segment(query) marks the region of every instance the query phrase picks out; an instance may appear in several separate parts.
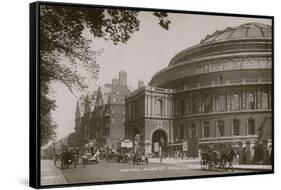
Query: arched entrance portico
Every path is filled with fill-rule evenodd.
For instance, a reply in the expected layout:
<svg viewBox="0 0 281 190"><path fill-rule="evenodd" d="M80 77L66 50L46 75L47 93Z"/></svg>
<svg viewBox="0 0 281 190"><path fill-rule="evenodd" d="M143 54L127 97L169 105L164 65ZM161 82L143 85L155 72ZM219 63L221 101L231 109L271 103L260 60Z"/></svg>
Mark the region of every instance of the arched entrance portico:
<svg viewBox="0 0 281 190"><path fill-rule="evenodd" d="M152 154L154 157L158 157L159 156L160 146L162 147L162 152L165 156L167 142L168 138L167 134L164 130L158 129L154 131L152 135Z"/></svg>

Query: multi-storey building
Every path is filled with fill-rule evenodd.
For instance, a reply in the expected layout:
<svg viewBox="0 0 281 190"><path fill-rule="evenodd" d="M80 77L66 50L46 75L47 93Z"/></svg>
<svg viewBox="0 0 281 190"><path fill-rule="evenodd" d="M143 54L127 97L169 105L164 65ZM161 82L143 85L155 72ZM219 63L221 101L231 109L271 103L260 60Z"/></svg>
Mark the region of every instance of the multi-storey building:
<svg viewBox="0 0 281 190"><path fill-rule="evenodd" d="M125 105L124 102L125 96L129 94L132 91L128 88L127 81L127 73L124 71L119 71L119 78L113 78L111 84L105 84L104 87L100 87L90 96L82 97L77 105L76 112L76 132L84 143L87 148L93 148L98 146L105 145L111 146L116 145L119 140L124 138Z"/></svg>
<svg viewBox="0 0 281 190"><path fill-rule="evenodd" d="M138 133L146 147L147 152L154 152L154 144L162 137L165 142L165 149L166 153L172 153L176 150L182 150L182 143L193 137L199 137L199 148L203 149L207 146L211 145L217 148L231 147L236 149L240 156L240 161L248 162L262 157L261 150L257 150L260 144L268 150L271 145L272 113L272 35L271 26L259 23L248 23L235 27L230 27L206 36L199 44L181 51L173 57L168 66L155 74L150 81L150 86L141 88L126 97L126 118L125 129L126 137L132 139Z"/></svg>

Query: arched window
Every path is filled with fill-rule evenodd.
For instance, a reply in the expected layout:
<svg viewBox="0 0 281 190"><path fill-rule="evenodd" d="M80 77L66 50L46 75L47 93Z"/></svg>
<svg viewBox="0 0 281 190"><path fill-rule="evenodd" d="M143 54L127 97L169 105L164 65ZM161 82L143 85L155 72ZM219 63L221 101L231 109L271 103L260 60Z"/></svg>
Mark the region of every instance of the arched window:
<svg viewBox="0 0 281 190"><path fill-rule="evenodd" d="M248 93L247 97L247 101L248 109L255 109L255 105L254 94L252 93Z"/></svg>
<svg viewBox="0 0 281 190"><path fill-rule="evenodd" d="M217 108L218 106L218 111L221 112L225 111L225 100L224 95L219 95L218 99L218 103Z"/></svg>
<svg viewBox="0 0 281 190"><path fill-rule="evenodd" d="M199 111L198 99L195 94L194 96L193 94L192 99L192 113L198 113Z"/></svg>
<svg viewBox="0 0 281 190"><path fill-rule="evenodd" d="M233 122L233 131L232 132L234 136L239 136L240 134L240 121L238 119L234 119Z"/></svg>
<svg viewBox="0 0 281 190"><path fill-rule="evenodd" d="M184 139L184 125L182 123L180 126L180 139Z"/></svg>
<svg viewBox="0 0 281 190"><path fill-rule="evenodd" d="M163 113L163 105L162 100L158 99L157 101L156 99L156 115L162 115Z"/></svg>
<svg viewBox="0 0 281 190"><path fill-rule="evenodd" d="M239 110L239 96L236 92L235 95L234 93L232 97L231 106L232 110Z"/></svg>
<svg viewBox="0 0 281 190"><path fill-rule="evenodd" d="M190 130L189 132L190 128L191 127L187 126L186 125L185 136L187 139L190 138Z"/></svg>
<svg viewBox="0 0 281 190"><path fill-rule="evenodd" d="M205 96L204 103L204 112L207 113L211 112L211 97L209 96Z"/></svg>
<svg viewBox="0 0 281 190"><path fill-rule="evenodd" d="M193 123L191 125L191 137L196 137L196 125L197 124Z"/></svg>
<svg viewBox="0 0 281 190"><path fill-rule="evenodd" d="M220 136L218 137L225 136L225 131L224 120L218 120L217 123L217 128L218 126L217 133L218 131L217 135Z"/></svg>
<svg viewBox="0 0 281 190"><path fill-rule="evenodd" d="M203 137L206 138L210 137L210 122L209 121L207 122L203 122Z"/></svg>
<svg viewBox="0 0 281 190"><path fill-rule="evenodd" d="M248 135L254 135L255 133L255 120L251 118L249 119L248 120Z"/></svg>
<svg viewBox="0 0 281 190"><path fill-rule="evenodd" d="M269 98L268 93L264 92L266 93L263 93L262 98L262 108L264 109L268 109L269 107L269 102L268 104L269 99L268 96Z"/></svg>
<svg viewBox="0 0 281 190"><path fill-rule="evenodd" d="M181 105L181 109L180 112L181 110L181 115L185 115L185 108L186 110L185 105L185 100L182 100L180 101L181 103L180 107Z"/></svg>
<svg viewBox="0 0 281 190"><path fill-rule="evenodd" d="M223 84L224 80L224 76L223 75L219 75L221 76L218 76L218 82L219 84Z"/></svg>

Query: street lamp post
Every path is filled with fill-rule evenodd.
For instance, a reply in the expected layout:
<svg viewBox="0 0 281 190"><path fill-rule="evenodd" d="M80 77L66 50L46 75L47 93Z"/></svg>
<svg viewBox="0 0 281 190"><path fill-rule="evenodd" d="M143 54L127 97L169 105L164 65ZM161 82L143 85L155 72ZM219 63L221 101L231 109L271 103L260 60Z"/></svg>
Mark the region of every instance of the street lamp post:
<svg viewBox="0 0 281 190"><path fill-rule="evenodd" d="M160 159L160 163L161 165L163 161L162 154L162 148L161 144L159 148Z"/></svg>
<svg viewBox="0 0 281 190"><path fill-rule="evenodd" d="M160 161L161 165L163 162L163 149L164 141L163 137L160 138L159 147Z"/></svg>

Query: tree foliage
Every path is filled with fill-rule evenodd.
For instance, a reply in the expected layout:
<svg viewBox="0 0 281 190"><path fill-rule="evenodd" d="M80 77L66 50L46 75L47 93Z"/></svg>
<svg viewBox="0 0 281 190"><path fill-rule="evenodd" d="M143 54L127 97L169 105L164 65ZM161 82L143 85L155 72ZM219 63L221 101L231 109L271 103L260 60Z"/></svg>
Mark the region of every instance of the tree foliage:
<svg viewBox="0 0 281 190"><path fill-rule="evenodd" d="M131 37L134 32L138 31L140 22L137 17L140 12L133 10L109 9L88 7L84 7L53 5L40 5L40 73L41 91L40 95L41 107L40 113L41 123L41 146L45 145L49 140L55 136L55 126L50 120L50 112L55 109L55 101L48 96L50 89L50 84L54 81L62 83L73 93L73 89L82 90L86 88L86 77L81 74L81 70L85 71L89 74L91 79L97 79L99 71L99 66L96 62L96 57L102 53L103 49L93 50L90 45L95 43L84 33L88 31L95 38L102 38L106 40L110 40L116 45L119 43L126 43ZM154 16L159 18L161 26L167 30L169 23L164 21L167 15L159 13Z"/></svg>
<svg viewBox="0 0 281 190"><path fill-rule="evenodd" d="M159 18L159 25L163 28L167 30L168 30L170 25L171 21L167 18L168 16L167 12L156 12L154 13L153 14L153 15Z"/></svg>
<svg viewBox="0 0 281 190"><path fill-rule="evenodd" d="M42 83L41 81L40 92L40 128L41 138L40 136L41 146L47 144L50 139L54 139L56 137L55 128L58 126L52 122L50 112L56 108L55 101L50 99L48 96L48 92L49 88L47 83Z"/></svg>

